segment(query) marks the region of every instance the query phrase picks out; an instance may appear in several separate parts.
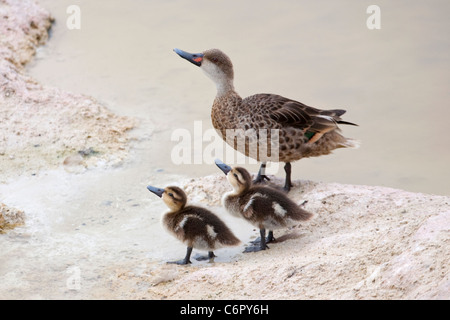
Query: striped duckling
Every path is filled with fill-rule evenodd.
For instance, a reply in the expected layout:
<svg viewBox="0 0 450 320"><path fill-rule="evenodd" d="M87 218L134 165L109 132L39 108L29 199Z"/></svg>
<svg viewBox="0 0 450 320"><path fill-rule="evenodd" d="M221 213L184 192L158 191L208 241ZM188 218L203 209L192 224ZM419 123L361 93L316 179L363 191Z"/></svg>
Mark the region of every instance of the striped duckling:
<svg viewBox="0 0 450 320"><path fill-rule="evenodd" d="M245 252L254 252L267 249L267 243L274 241L273 230L296 225L301 221L309 220L312 216L312 214L302 209L289 198L285 193L266 186L252 184L251 176L247 170L241 167L231 167L225 164L221 160L216 160L216 165L224 172L233 188L233 191L224 194L222 201L224 206L232 215L243 218L256 227L260 228L260 241L258 246L247 247ZM267 240L265 237L266 230L269 230Z"/></svg>
<svg viewBox="0 0 450 320"><path fill-rule="evenodd" d="M211 115L213 126L225 141L238 151L261 162L261 168L254 182L262 182L269 179L265 174L266 162L271 161L284 162L286 175L284 190L289 191L292 186L291 179L291 162L306 158L330 154L335 148L353 148L358 146L358 141L344 137L340 132L338 124L355 125L354 123L343 121L340 117L347 111L342 109L322 110L279 95L263 93L243 98L235 91L233 83L234 75L233 66L229 57L219 49L210 49L200 53L192 54L179 49L173 49L179 56L200 67L209 78L216 84L217 94L212 106ZM231 131L234 136L229 136ZM265 130L265 134L260 133Z"/></svg>
<svg viewBox="0 0 450 320"><path fill-rule="evenodd" d="M170 210L162 215L162 224L166 230L182 242L187 245L187 250L185 258L179 261L169 262L182 265L191 263L190 258L193 248L208 251L208 256L200 257L196 257L196 260L202 260L213 259L215 256L213 251L222 247L239 245L240 241L226 225L226 224L210 211L202 207L187 205L187 197L185 193L181 188L174 186L170 186L163 189L150 186L147 189L161 198Z"/></svg>

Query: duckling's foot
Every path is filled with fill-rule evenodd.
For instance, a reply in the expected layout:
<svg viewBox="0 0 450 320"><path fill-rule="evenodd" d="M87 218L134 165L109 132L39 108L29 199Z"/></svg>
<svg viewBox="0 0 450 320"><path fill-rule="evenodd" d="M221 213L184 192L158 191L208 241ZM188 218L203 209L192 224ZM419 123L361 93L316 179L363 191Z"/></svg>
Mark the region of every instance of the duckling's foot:
<svg viewBox="0 0 450 320"><path fill-rule="evenodd" d="M255 246L250 246L246 247L244 251L242 252L245 253L256 252L268 249L270 249L267 245L261 246L262 245L259 245Z"/></svg>
<svg viewBox="0 0 450 320"><path fill-rule="evenodd" d="M216 256L213 251L209 251L208 254L209 255L201 255L197 254L194 258L195 259L198 261L213 260Z"/></svg>
<svg viewBox="0 0 450 320"><path fill-rule="evenodd" d="M260 237L258 242L253 242L254 244L258 244L259 242L259 246L255 245L256 246L250 246L245 248L244 253L255 252L261 251L262 250L269 249L269 248L266 243L265 230L266 229L260 229ZM272 238L273 240L273 233L274 232L270 231L269 232L268 238Z"/></svg>
<svg viewBox="0 0 450 320"><path fill-rule="evenodd" d="M166 263L170 264L185 265L193 263L188 259L189 260L183 259L180 260L174 261L170 261Z"/></svg>
<svg viewBox="0 0 450 320"><path fill-rule="evenodd" d="M173 264L184 265L191 264L190 258L192 251L193 248L191 247L187 247L187 250L185 258L181 260L169 262L166 263Z"/></svg>
<svg viewBox="0 0 450 320"><path fill-rule="evenodd" d="M269 231L268 236L266 238L265 243L273 243L277 242L273 235L273 231ZM259 237L254 240L249 243L256 245L261 243L261 238Z"/></svg>

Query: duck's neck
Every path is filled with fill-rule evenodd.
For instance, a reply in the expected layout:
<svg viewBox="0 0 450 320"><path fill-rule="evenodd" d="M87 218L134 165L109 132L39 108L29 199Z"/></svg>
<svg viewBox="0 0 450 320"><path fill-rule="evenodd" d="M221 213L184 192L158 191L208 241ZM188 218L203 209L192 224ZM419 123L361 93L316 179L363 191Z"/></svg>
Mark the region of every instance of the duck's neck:
<svg viewBox="0 0 450 320"><path fill-rule="evenodd" d="M247 192L248 192L249 188L250 187L246 185L242 186L242 185L239 187L234 187L233 185L233 190L228 193L231 195L240 197L241 196Z"/></svg>
<svg viewBox="0 0 450 320"><path fill-rule="evenodd" d="M175 213L181 211L183 208L184 210L185 205L178 205L171 203L172 204L167 204L167 205L169 209L168 213Z"/></svg>
<svg viewBox="0 0 450 320"><path fill-rule="evenodd" d="M208 68L204 71L207 77L208 77L215 83L217 90L217 97L220 97L225 96L232 92L235 92L233 82L233 77L228 76L221 71L217 70L217 68L213 67L212 68Z"/></svg>
<svg viewBox="0 0 450 320"><path fill-rule="evenodd" d="M234 89L233 81L228 79L223 79L223 80L215 82L217 90L217 97L221 97L226 96L230 94L236 93Z"/></svg>

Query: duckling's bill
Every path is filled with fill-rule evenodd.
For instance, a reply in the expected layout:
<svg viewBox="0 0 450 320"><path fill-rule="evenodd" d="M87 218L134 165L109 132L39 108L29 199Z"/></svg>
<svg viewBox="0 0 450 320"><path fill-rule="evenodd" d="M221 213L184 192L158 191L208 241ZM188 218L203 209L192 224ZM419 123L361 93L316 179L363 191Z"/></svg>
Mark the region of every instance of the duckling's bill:
<svg viewBox="0 0 450 320"><path fill-rule="evenodd" d="M158 197L162 197L163 194L165 190L160 188L158 188L151 186L147 186L147 189L151 192L158 196Z"/></svg>
<svg viewBox="0 0 450 320"><path fill-rule="evenodd" d="M224 173L226 175L230 172L232 168L224 163L219 159L217 159L216 158L215 163Z"/></svg>

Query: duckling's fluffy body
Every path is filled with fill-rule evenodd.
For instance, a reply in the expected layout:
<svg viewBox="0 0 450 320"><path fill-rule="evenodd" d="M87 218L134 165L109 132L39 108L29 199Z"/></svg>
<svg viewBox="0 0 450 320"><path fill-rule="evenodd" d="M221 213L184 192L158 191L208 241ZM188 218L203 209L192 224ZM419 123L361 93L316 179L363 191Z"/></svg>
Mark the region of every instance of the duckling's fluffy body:
<svg viewBox="0 0 450 320"><path fill-rule="evenodd" d="M210 211L204 208L196 206L187 206L182 209L174 212L170 211L163 214L161 221L164 228L171 234L187 246L202 250L213 251L220 248L228 246L233 246L239 244L239 241L223 221Z"/></svg>
<svg viewBox="0 0 450 320"><path fill-rule="evenodd" d="M220 248L228 246L234 246L240 244L240 241L231 231L222 220L206 208L190 205L186 205L187 201L186 195L182 189L174 186L167 187L164 189L148 186L148 190L161 197L170 210L162 215L161 223L166 230L187 246L187 252L185 258L173 263L182 264L186 264L191 263L190 259L191 253L193 248L201 250L205 250L209 252L208 258L212 258L215 256L213 251ZM201 260L206 259L202 257Z"/></svg>
<svg viewBox="0 0 450 320"><path fill-rule="evenodd" d="M233 191L225 193L222 199L222 203L229 213L237 217L243 218L256 227L260 228L261 239L259 248L247 248L247 251L256 251L267 249L266 243L273 241L273 230L293 226L302 221L308 220L312 217L311 213L301 208L284 193L280 191L266 186L254 185L252 182L250 173L245 169L241 167L233 167L228 166L219 160L216 160L216 164L226 175L228 180L233 187ZM267 241L265 238L265 229L269 230L269 235Z"/></svg>
<svg viewBox="0 0 450 320"><path fill-rule="evenodd" d="M237 195L234 190L223 195L222 202L227 211L234 216L243 218L256 227L260 229L274 230L289 227L296 225L301 221L307 220L313 215L302 209L282 192L268 187L256 185Z"/></svg>

